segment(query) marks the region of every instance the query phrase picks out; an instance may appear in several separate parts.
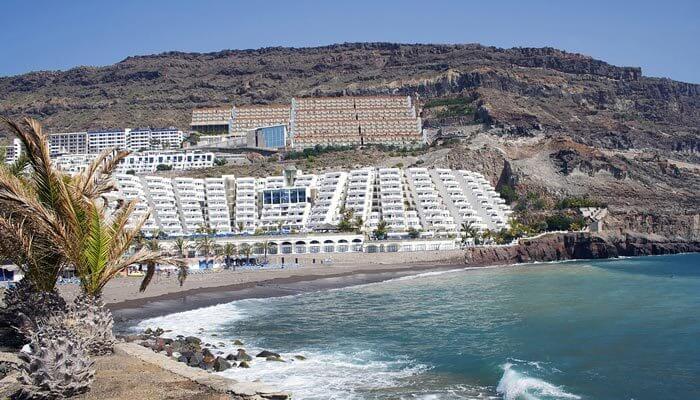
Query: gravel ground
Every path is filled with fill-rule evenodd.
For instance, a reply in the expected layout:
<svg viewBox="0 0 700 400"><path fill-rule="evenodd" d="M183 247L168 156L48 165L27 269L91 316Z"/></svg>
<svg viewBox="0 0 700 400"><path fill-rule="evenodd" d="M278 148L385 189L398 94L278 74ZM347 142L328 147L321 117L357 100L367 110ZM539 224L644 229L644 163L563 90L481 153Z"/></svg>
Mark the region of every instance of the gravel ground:
<svg viewBox="0 0 700 400"><path fill-rule="evenodd" d="M202 386L178 375L166 371L148 363L143 362L134 357L114 354L110 356L96 357L96 378L89 392L73 398L75 400L187 400L193 399L202 400L228 400L230 397Z"/></svg>

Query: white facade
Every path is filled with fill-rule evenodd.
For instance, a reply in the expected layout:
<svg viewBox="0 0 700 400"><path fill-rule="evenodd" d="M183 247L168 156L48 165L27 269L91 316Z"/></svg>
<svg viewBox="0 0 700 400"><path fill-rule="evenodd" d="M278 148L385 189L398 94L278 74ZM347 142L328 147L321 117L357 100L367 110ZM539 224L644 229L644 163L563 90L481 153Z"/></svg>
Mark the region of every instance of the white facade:
<svg viewBox="0 0 700 400"><path fill-rule="evenodd" d="M205 200L204 199L205 208L205 217L206 225L215 232L221 234L227 234L232 232L229 206L228 206L225 182L225 178L204 178Z"/></svg>
<svg viewBox="0 0 700 400"><path fill-rule="evenodd" d="M205 179L152 177L118 176L119 189L124 192L123 198L144 198L153 213L155 228L151 224L143 229L151 232L155 229L169 235L196 235L203 226L219 234L258 234L268 232L278 234L325 232L334 230L342 220L342 211L349 211L354 226L357 216L363 220L359 230L371 235L382 220L386 225L388 238L395 240L407 237L413 229L423 238L458 237L465 222L471 223L475 228L498 230L509 227L507 222L511 211L490 184L481 174L462 170L414 168L407 169L366 167L347 171L328 172L320 175L308 174L294 171L284 176L274 176L263 178L225 176Z"/></svg>
<svg viewBox="0 0 700 400"><path fill-rule="evenodd" d="M150 212L150 216L142 228L144 235L151 236L160 233L170 236L192 235L201 233L202 228L212 230L218 234L230 234L231 230L228 205L224 188L223 179L219 178L198 179L188 178L177 178L173 179L159 176L151 176L139 177L127 174L116 174L115 178L118 190L112 197L116 202L120 199L128 200L136 198L139 203L130 223L134 223Z"/></svg>
<svg viewBox="0 0 700 400"><path fill-rule="evenodd" d="M125 157L119 164L117 168L117 173L125 173L129 172L138 173L152 173L158 170L158 165L164 165L169 167L174 170L186 170L212 167L214 164L215 154L210 152L166 152L149 151L141 153L132 153ZM54 159L58 167L69 173L76 173L86 168L95 157L95 154L76 154L59 156Z"/></svg>
<svg viewBox="0 0 700 400"><path fill-rule="evenodd" d="M161 128L157 129L143 128L141 129L135 129L128 131L127 138L127 149L133 151L159 150L176 149L180 148L182 144L184 135L182 131L175 128Z"/></svg>
<svg viewBox="0 0 700 400"><path fill-rule="evenodd" d="M5 147L5 162L9 164L16 162L19 158L23 150L21 142L18 138L14 138L11 145Z"/></svg>
<svg viewBox="0 0 700 400"><path fill-rule="evenodd" d="M93 154L99 153L105 150L114 148L121 149L127 149L127 136L130 129L124 129L122 130L87 131L87 152Z"/></svg>
<svg viewBox="0 0 700 400"><path fill-rule="evenodd" d="M338 225L342 217L340 214L343 202L342 202L347 184L348 177L348 173L344 172L330 172L320 176L319 183L309 219L308 223L310 228L315 229L322 229L330 225Z"/></svg>
<svg viewBox="0 0 700 400"><path fill-rule="evenodd" d="M55 156L60 155L85 154L96 154L108 149L114 148L135 151L180 149L184 136L183 132L175 127L153 129L149 128L104 130L81 132L54 133L49 135L51 154Z"/></svg>

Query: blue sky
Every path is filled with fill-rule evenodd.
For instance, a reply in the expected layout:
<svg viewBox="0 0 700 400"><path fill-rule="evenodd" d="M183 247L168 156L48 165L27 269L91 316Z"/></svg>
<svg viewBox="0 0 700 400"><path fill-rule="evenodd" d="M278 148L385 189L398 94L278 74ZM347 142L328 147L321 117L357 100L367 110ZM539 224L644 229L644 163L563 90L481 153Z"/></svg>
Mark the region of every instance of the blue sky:
<svg viewBox="0 0 700 400"><path fill-rule="evenodd" d="M646 76L660 76L688 82L700 83L700 0L635 1L597 0L573 1L483 1L405 0L401 1L361 0L326 1L289 0L285 1L157 0L84 1L4 0L0 3L0 77L36 70L68 69L80 65L109 65L132 55L149 54L172 50L202 52L275 46L315 46L341 42L380 41L411 43L479 43L501 47L534 46L549 46L586 54L617 65L640 66Z"/></svg>

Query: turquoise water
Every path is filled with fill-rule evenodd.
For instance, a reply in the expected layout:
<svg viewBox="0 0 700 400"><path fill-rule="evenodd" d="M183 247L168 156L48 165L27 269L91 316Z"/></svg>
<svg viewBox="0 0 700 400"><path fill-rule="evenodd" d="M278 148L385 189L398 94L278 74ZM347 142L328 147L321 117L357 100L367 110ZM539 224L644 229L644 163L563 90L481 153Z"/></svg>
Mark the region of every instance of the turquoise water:
<svg viewBox="0 0 700 400"><path fill-rule="evenodd" d="M176 333L197 333L202 326L211 342L242 338L251 349L272 349L289 359L294 354L304 354L309 360L283 363L257 361L250 370L235 369L225 374L243 379L258 379L290 391L299 399L468 399L472 398L529 399L700 399L700 254L531 265L425 274L381 283L274 299L246 300L144 321L140 325L172 328Z"/></svg>

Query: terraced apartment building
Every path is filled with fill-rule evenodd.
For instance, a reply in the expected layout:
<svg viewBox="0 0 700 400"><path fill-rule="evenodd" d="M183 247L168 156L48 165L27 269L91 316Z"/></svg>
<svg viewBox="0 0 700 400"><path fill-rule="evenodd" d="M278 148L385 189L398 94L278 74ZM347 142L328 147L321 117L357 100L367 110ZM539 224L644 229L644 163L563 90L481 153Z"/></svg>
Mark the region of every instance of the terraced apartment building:
<svg viewBox="0 0 700 400"><path fill-rule="evenodd" d="M383 96L302 97L292 98L290 104L248 105L193 110L192 116L191 129L205 135L224 134L232 138L245 138L257 129L271 127L281 127L285 132L286 139L281 147L301 149L319 145L354 146L374 144L394 145L401 147L415 147L423 143L422 123L413 100L410 96Z"/></svg>
<svg viewBox="0 0 700 400"><path fill-rule="evenodd" d="M359 232L370 235L381 225L385 225L388 238L406 238L411 233L422 238L458 238L463 223L469 223L479 230L499 230L507 227L511 211L491 185L481 174L463 170L415 168L382 168L366 167L345 171L331 171L320 174L307 174L294 169L285 170L284 175L261 178L226 176L202 179L150 176L116 175L118 192L114 193L115 198L140 200L141 205L135 217L143 216L149 209L153 212L144 228L144 234L149 235L160 232L172 237L194 235L204 228L214 230L218 235L305 234L322 234L336 232L343 221L353 235Z"/></svg>

